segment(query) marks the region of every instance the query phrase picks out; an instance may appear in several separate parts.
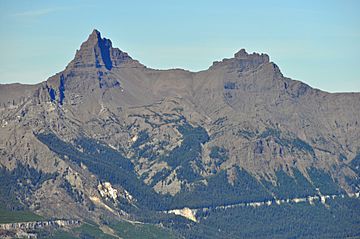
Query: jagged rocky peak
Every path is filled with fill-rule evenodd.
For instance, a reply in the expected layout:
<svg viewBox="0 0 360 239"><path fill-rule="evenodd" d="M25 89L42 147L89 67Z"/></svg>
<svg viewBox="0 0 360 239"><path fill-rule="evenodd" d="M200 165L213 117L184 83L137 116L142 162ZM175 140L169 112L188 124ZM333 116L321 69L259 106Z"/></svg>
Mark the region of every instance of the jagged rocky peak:
<svg viewBox="0 0 360 239"><path fill-rule="evenodd" d="M235 53L233 58L228 59L224 59L220 62L218 61L214 62L211 68L213 68L225 66L242 71L243 71L256 68L261 65L264 64L269 63L269 56L266 54L261 53L263 54L256 53L248 54L245 49L242 49Z"/></svg>
<svg viewBox="0 0 360 239"><path fill-rule="evenodd" d="M256 53L248 54L245 49L242 49L238 51L238 52L234 54L235 59L242 60L249 60L255 62L259 64L268 63L269 61L269 56L266 54L261 53L263 54Z"/></svg>
<svg viewBox="0 0 360 239"><path fill-rule="evenodd" d="M133 62L137 62L130 57L126 52L124 52L117 48L113 48L111 40L101 37L101 34L98 30L94 29L86 41L81 44L80 50L77 50L74 60L68 66L79 67L88 67L105 68L110 71L113 67L117 67L124 63Z"/></svg>

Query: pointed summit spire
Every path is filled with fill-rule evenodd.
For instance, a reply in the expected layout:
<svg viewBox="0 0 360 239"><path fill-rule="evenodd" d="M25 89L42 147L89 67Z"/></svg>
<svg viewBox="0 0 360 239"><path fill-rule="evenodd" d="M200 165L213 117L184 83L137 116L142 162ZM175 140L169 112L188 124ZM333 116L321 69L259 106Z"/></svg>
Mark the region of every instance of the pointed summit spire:
<svg viewBox="0 0 360 239"><path fill-rule="evenodd" d="M96 42L100 40L101 38L101 33L96 29L95 28L89 36L86 42L90 41L91 42Z"/></svg>
<svg viewBox="0 0 360 239"><path fill-rule="evenodd" d="M81 44L80 50L77 51L74 60L68 65L75 67L92 67L101 68L103 67L110 71L114 66L118 66L124 62L133 61L133 59L126 53L116 48L113 48L110 40L105 38L101 38L101 33L96 29L94 29L86 41Z"/></svg>
<svg viewBox="0 0 360 239"><path fill-rule="evenodd" d="M95 35L101 37L101 33L96 29L93 29L92 33L89 35Z"/></svg>

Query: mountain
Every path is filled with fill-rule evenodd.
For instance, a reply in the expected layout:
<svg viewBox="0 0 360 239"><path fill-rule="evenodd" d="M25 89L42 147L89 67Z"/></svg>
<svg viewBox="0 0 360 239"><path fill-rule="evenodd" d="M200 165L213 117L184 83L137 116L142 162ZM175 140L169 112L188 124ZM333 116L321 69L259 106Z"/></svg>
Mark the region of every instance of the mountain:
<svg viewBox="0 0 360 239"><path fill-rule="evenodd" d="M125 228L144 227L144 234L137 237L156 235L191 238L299 238L359 236L360 206L359 198L360 183L360 93L327 93L283 76L279 68L266 54L248 53L242 49L231 58L215 62L206 71L192 72L180 69L160 70L148 68L124 52L114 47L109 39L102 38L100 32L94 30L76 53L74 58L63 71L36 85L9 84L0 86L0 168L1 172L0 203L9 213L28 210L45 218L79 220L84 224L80 228L95 227L98 232L108 236L126 237L123 224L127 223ZM86 238L87 234L76 229L63 229L74 237ZM137 236L128 234L129 239Z"/></svg>

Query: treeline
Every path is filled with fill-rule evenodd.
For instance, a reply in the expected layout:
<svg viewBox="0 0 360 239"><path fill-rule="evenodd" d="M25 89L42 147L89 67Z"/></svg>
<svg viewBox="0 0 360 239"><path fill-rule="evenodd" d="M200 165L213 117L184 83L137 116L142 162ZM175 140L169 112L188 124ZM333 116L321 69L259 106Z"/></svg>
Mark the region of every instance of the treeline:
<svg viewBox="0 0 360 239"><path fill-rule="evenodd" d="M155 210L162 210L163 206L166 202L166 198L158 194L139 179L134 171L131 161L115 150L94 140L86 138L81 138L75 141L76 147L59 139L55 134L51 133L37 135L38 139L49 147L54 152L61 156L65 160L69 160L79 165L82 163L93 173L98 176L100 180L111 182L113 184L117 184L123 187L132 195L136 198L140 205L146 206L150 209ZM75 147L81 148L81 151Z"/></svg>
<svg viewBox="0 0 360 239"><path fill-rule="evenodd" d="M220 210L209 212L198 212L200 223L177 223L177 230L183 234L185 238L250 238L280 238L356 238L360 237L360 201L357 199L345 198L327 202L329 207L324 206L323 204L317 203L315 205L303 204L274 205L270 206L255 208L247 207L235 208L224 210Z"/></svg>
<svg viewBox="0 0 360 239"><path fill-rule="evenodd" d="M18 163L16 167L11 171L4 168L0 166L0 205L2 205L8 209L13 210L22 210L27 207L20 202L25 202L25 198L29 197L36 189L38 189L43 182L50 179L54 179L58 174L51 174L42 172L35 169L29 166Z"/></svg>

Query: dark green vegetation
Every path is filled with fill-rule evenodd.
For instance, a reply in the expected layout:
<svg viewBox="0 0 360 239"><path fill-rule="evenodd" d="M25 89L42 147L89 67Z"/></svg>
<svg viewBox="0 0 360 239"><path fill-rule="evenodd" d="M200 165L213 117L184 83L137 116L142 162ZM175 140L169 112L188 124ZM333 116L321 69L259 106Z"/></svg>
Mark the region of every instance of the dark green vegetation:
<svg viewBox="0 0 360 239"><path fill-rule="evenodd" d="M51 238L56 239L76 239L78 238L74 236L70 233L65 231L57 230L59 231L53 232L51 235L50 233L51 237ZM49 239L49 235L44 236L42 237L44 238L48 237ZM39 238L41 238L40 236Z"/></svg>
<svg viewBox="0 0 360 239"><path fill-rule="evenodd" d="M193 182L202 179L201 175L199 173L199 169L203 169L201 161L201 145L208 141L209 137L206 131L201 127L194 127L186 122L184 124L177 127L178 131L182 134L183 140L180 146L178 146L164 156L159 156L158 160L167 162L170 167L175 170L179 178L188 182ZM148 140L148 133L141 131L137 140L132 147L136 151L138 156L144 157L150 160L156 159L155 153L150 150L153 147L150 145L146 145L140 149L139 146L146 143ZM158 172L152 180L151 186L164 179L170 175L171 170L163 170Z"/></svg>
<svg viewBox="0 0 360 239"><path fill-rule="evenodd" d="M346 179L349 184L353 189L354 190L359 191L360 179L360 153L358 153L354 159L351 162L350 166L354 172L356 172L358 176L357 178L349 178L351 177L346 178Z"/></svg>
<svg viewBox="0 0 360 239"><path fill-rule="evenodd" d="M133 224L128 222L122 221L117 222L113 222L107 226L113 230L115 235L125 239L173 239L180 238L173 234L170 230L155 225L147 224ZM68 231L58 230L52 232L42 233L44 234L41 238L49 238L49 237L57 239L73 238L88 239L114 239L118 237L104 233L99 227L99 226L93 223L85 223L79 227L76 227Z"/></svg>
<svg viewBox="0 0 360 239"><path fill-rule="evenodd" d="M94 224L84 223L84 224L77 228L72 229L72 233L80 238L85 239L114 239L115 237L108 234L105 234L98 226Z"/></svg>
<svg viewBox="0 0 360 239"><path fill-rule="evenodd" d="M215 146L211 148L210 155L209 155L214 161L216 167L218 167L224 162L229 159L228 152L225 148L217 146Z"/></svg>
<svg viewBox="0 0 360 239"><path fill-rule="evenodd" d="M133 143L131 147L134 149L138 148L140 146L148 141L149 137L148 133L145 131L140 131L138 134L138 139Z"/></svg>
<svg viewBox="0 0 360 239"><path fill-rule="evenodd" d="M125 239L140 239L144 238L149 239L172 239L179 238L172 233L167 229L158 227L158 226L153 225L149 224L133 224L126 222L121 222L114 224L110 225L110 226L116 233L116 234Z"/></svg>
<svg viewBox="0 0 360 239"><path fill-rule="evenodd" d="M209 178L207 186L199 183L195 188L195 190L184 191L182 193L175 196L176 200L175 208L181 208L186 206L191 208L214 207L220 205L236 204L240 202L257 201L265 200L272 197L261 184L245 170L237 169L236 172L237 178L233 185L229 184L225 170Z"/></svg>
<svg viewBox="0 0 360 239"><path fill-rule="evenodd" d="M25 210L18 210L16 211L7 209L4 207L0 205L0 223L8 223L19 222L36 221L43 220L44 218L29 211Z"/></svg>
<svg viewBox="0 0 360 239"><path fill-rule="evenodd" d="M293 177L289 176L285 172L281 170L276 172L277 180L277 185L275 186L269 182L263 181L263 185L264 185L279 198L283 198L284 199L288 198L305 197L311 195L315 195L316 191L314 187L297 169L293 169Z"/></svg>
<svg viewBox="0 0 360 239"><path fill-rule="evenodd" d="M292 139L283 136L280 130L276 129L268 128L268 129L261 133L259 137L261 139L265 139L269 137L273 137L276 143L280 145L288 148L292 151L296 150L305 152L309 154L315 159L316 159L315 151L314 150L311 145L304 141L299 138L290 138Z"/></svg>
<svg viewBox="0 0 360 239"><path fill-rule="evenodd" d="M82 203L84 200L84 198L81 192L79 192L76 188L72 187L70 183L66 180L62 183L61 187L65 189L70 197L76 202L78 203Z"/></svg>
<svg viewBox="0 0 360 239"><path fill-rule="evenodd" d="M246 207L200 213L202 217L200 223L193 223L186 225L178 225L178 230L181 231L186 238L200 239L213 238L298 238L360 238L360 200L345 198L328 202L329 208L319 203L313 206L303 203L286 205L275 205L256 208Z"/></svg>
<svg viewBox="0 0 360 239"><path fill-rule="evenodd" d="M137 176L133 169L133 166L130 160L126 158L116 151L107 146L87 138L81 138L76 141L75 144L78 148L82 148L84 152L79 151L76 147L71 144L61 141L55 134L50 133L48 134L39 134L37 137L51 149L65 159L65 155L73 162L80 165L81 162L86 165L90 171L98 176L102 180L112 182L110 183L120 185L132 194L138 201L140 205L145 205L152 209L161 209L162 198L140 180Z"/></svg>
<svg viewBox="0 0 360 239"><path fill-rule="evenodd" d="M264 186L278 198L282 199L293 198L306 197L310 195L315 195L319 193L319 192L323 195L341 194L345 193L331 177L327 172L314 168L306 169L312 181L308 181L300 171L292 167L293 172L293 176L290 176L283 171L276 171L277 181L277 185L275 186L269 182L263 180L262 183Z"/></svg>
<svg viewBox="0 0 360 239"><path fill-rule="evenodd" d="M277 198L281 198L285 199L288 198L305 197L310 195L314 195L318 193L316 189L317 187L321 193L325 195L334 194L345 193L340 188L337 183L333 180L329 174L323 171L313 168L307 169L308 173L311 178L311 183L303 176L299 170L293 168L293 177L290 176L283 171L277 171L276 175L277 177L277 185L275 186L268 182L263 180L262 183L267 189L275 194Z"/></svg>
<svg viewBox="0 0 360 239"><path fill-rule="evenodd" d="M120 185L132 194L138 201L140 206L146 205L147 209L154 210L165 210L173 207L179 205L178 198L174 198L157 194L154 190L137 177L130 159L126 158L120 153L100 142L90 139L82 137L75 141L73 145L60 140L56 135L52 133L42 134L37 135L38 139L49 147L52 151L56 153L66 160L66 158L79 165L82 163L86 165L91 172L95 174L102 180L112 182L110 183ZM208 135L204 129L200 127L193 127L189 124L180 125L178 129L182 134L184 138L182 144L173 150L166 156L159 159L168 162L171 167L176 168L179 178L184 179L190 182L197 180L202 179L198 172L192 168L191 162L201 167L201 144L205 143L208 139ZM146 132L142 132L136 142L135 150L149 138ZM156 179L160 180L168 176L169 171L163 171L156 175ZM75 197L78 196L72 192L68 192Z"/></svg>
<svg viewBox="0 0 360 239"><path fill-rule="evenodd" d="M209 137L206 131L201 127L192 127L189 123L178 127L179 132L183 135L183 140L180 146L177 147L168 154L168 156L162 158L161 160L165 161L173 168L177 168L177 174L180 180L186 180L189 182L193 182L202 178L200 175L192 165L193 164L202 169L201 158L201 144L203 144L209 140Z"/></svg>
<svg viewBox="0 0 360 239"><path fill-rule="evenodd" d="M54 174L50 174L44 173L28 166L25 166L19 163L14 170L10 171L0 167L0 205L4 205L7 209L14 210L22 210L26 208L26 205L20 203L41 185L44 181L53 179L58 175Z"/></svg>
<svg viewBox="0 0 360 239"><path fill-rule="evenodd" d="M314 206L307 204L275 205L256 208L246 207L223 210L213 209L217 206L234 204L253 201L267 201L274 197L283 199L309 196L318 194L318 189L323 194L338 194L343 192L329 174L323 171L313 168L307 169L311 180L306 179L297 169L292 168L292 176L281 170L276 173L277 179L277 186L265 181L259 181L246 171L240 168L235 168L236 179L230 185L225 171L216 172L213 176L206 178L207 184L202 183L203 178L199 173L201 167L201 145L209 140L209 136L202 127L194 127L186 123L178 126L178 130L183 136L183 143L162 157L151 154L152 147L147 145L150 139L146 131L141 132L132 149L141 157L147 157L152 160L162 160L167 162L173 170L177 171L180 179L194 183L191 190L184 188L173 197L156 194L152 188L155 183L165 179L172 171L168 169L161 171L153 177L153 181L151 185L144 184L134 171L134 166L131 161L120 153L99 142L83 137L70 144L62 141L51 133L36 136L51 149L63 158L77 164L83 163L102 180L122 186L136 198L138 209L130 205L120 204L121 208L135 216L137 220L149 223L144 225L136 224L108 222L107 225L123 238L170 238L173 233L158 227L153 224L161 224L181 234L186 238L323 238L341 238L347 236L358 236L360 221L360 202L349 198L329 201L329 208L319 203ZM290 146L292 150L299 150L313 155L313 151L307 143L298 139L291 140L281 137L281 133L275 130L267 130L261 134L260 141L270 136L275 137L279 144ZM154 212L182 207L199 208L210 207L211 211L199 213L200 223L194 223L182 217ZM69 232L71 237L90 238L112 238L104 233L96 225L86 224ZM228 152L222 147L212 147L210 153L210 157L217 167L228 158ZM67 185L63 185L73 197L81 200ZM57 232L57 238L68 236L63 232Z"/></svg>
<svg viewBox="0 0 360 239"><path fill-rule="evenodd" d="M186 164L190 161L194 161L198 160L201 155L201 144L205 143L209 138L208 134L203 128L199 127L195 128L188 124L183 125L178 127L179 132L183 135L183 141L181 145L177 147L172 151L171 151L167 157L163 158L164 161L168 162L170 166L174 167L181 166Z"/></svg>
<svg viewBox="0 0 360 239"><path fill-rule="evenodd" d="M326 194L328 195L333 194L346 193L339 187L338 183L333 180L329 174L325 172L315 168L311 168L307 170L314 186L320 190L322 194Z"/></svg>
<svg viewBox="0 0 360 239"><path fill-rule="evenodd" d="M38 236L38 238L43 239L47 238L60 239L73 239L77 238L84 239L113 239L117 238L113 236L105 233L99 228L99 226L94 223L86 222L81 225L82 226L72 227L71 229L67 229L66 231L62 229L58 229L48 228L41 230L37 230L35 231Z"/></svg>
<svg viewBox="0 0 360 239"><path fill-rule="evenodd" d="M246 171L239 168L236 169L236 179L233 184L229 184L225 170L207 178L207 186L201 182L201 177L194 166L201 167L201 144L205 143L210 137L202 127L193 127L187 123L178 128L183 136L182 144L158 160L167 161L172 168L177 170L180 179L195 183L192 189L184 189L174 197L156 194L150 186L167 177L171 171L167 169L161 171L154 176L152 184L148 186L139 179L134 171L132 162L118 152L99 142L85 138L81 138L75 141L73 145L62 141L53 134L39 134L38 138L52 150L64 158L68 156L70 160L78 164L83 163L101 179L120 185L130 192L138 201L140 206L150 210L165 210L175 208L188 207L192 208L211 207L253 201L263 201L271 199L274 195L278 198L287 198L304 197L317 194L317 187L322 194L336 194L342 191L328 174L314 168L308 170L311 180L307 180L297 169L293 168L293 176L290 176L283 171L277 171L277 186L273 185L269 182L263 181L259 182ZM219 164L228 157L226 150L220 147L213 147L209 156ZM140 142L133 148L137 148L148 140L147 132L142 132L136 142ZM280 133L275 130L268 130L262 133L261 137L275 136L279 137ZM295 141L298 149L310 150L299 141ZM74 197L78 196L72 192Z"/></svg>
<svg viewBox="0 0 360 239"><path fill-rule="evenodd" d="M356 157L351 161L351 166L354 171L358 173L359 176L360 174L360 153L358 153Z"/></svg>

